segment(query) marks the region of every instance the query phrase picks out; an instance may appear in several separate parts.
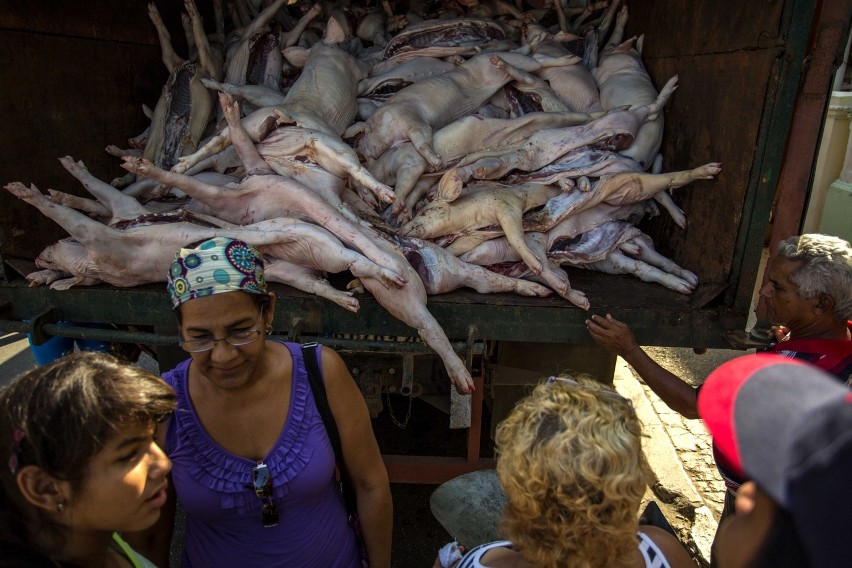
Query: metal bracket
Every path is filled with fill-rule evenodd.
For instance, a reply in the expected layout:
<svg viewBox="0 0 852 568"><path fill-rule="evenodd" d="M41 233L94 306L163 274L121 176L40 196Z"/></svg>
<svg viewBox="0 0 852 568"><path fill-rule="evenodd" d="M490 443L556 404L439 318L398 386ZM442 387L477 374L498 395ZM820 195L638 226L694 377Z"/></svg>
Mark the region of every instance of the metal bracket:
<svg viewBox="0 0 852 568"><path fill-rule="evenodd" d="M43 326L47 324L54 324L58 322L53 308L50 308L45 311L33 317L29 323L31 339L33 345L38 346L43 344L53 337L53 336L44 332Z"/></svg>
<svg viewBox="0 0 852 568"><path fill-rule="evenodd" d="M292 321L293 326L289 336L289 341L296 343L301 343L301 337L302 331L304 327L304 322L302 318L296 317Z"/></svg>
<svg viewBox="0 0 852 568"><path fill-rule="evenodd" d="M400 392L403 396L411 396L413 391L414 377L414 355L411 353L403 353L402 357L403 363L402 374L402 378Z"/></svg>
<svg viewBox="0 0 852 568"><path fill-rule="evenodd" d="M741 330L723 331L723 337L733 349L745 350L757 348L766 347L770 345L770 339L765 335L762 336L758 333L748 332Z"/></svg>
<svg viewBox="0 0 852 568"><path fill-rule="evenodd" d="M474 347L476 336L477 329L475 325L470 325L468 331L468 335L466 343L467 347L465 351L465 364L470 371L472 368L474 351Z"/></svg>

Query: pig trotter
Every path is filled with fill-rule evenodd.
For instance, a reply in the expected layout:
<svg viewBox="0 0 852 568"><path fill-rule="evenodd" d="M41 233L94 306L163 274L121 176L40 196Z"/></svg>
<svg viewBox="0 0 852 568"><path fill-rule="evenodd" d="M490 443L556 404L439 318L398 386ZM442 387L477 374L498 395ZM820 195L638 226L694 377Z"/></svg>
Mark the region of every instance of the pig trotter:
<svg viewBox="0 0 852 568"><path fill-rule="evenodd" d="M516 279L514 287L514 292L520 295L536 297L546 297L551 295L553 291L546 287L531 281Z"/></svg>
<svg viewBox="0 0 852 568"><path fill-rule="evenodd" d="M721 163L709 163L692 170L692 175L694 180L707 179L713 179L713 177L721 172Z"/></svg>

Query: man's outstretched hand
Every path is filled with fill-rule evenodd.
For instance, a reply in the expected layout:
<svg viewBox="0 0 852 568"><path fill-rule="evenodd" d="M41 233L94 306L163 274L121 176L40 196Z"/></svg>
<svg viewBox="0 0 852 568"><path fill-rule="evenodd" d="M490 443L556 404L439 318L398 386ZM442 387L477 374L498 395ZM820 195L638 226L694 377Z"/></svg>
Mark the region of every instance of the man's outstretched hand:
<svg viewBox="0 0 852 568"><path fill-rule="evenodd" d="M622 357L624 357L639 347L634 335L628 326L608 314L604 317L597 315L593 315L585 321L588 332L597 344L610 352Z"/></svg>

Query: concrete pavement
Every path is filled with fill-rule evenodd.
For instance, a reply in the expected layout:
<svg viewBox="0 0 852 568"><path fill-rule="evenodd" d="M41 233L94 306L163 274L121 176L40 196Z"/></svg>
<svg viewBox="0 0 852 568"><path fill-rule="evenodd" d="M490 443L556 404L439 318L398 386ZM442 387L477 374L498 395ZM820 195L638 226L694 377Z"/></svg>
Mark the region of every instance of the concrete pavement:
<svg viewBox="0 0 852 568"><path fill-rule="evenodd" d="M29 344L24 335L16 333L6 333L0 332L0 367L0 388L17 375L35 366L35 361L29 349Z"/></svg>
<svg viewBox="0 0 852 568"><path fill-rule="evenodd" d="M700 420L688 420L671 410L646 386L637 379L625 361L618 357L614 377L614 386L617 391L631 400L643 427L643 448L657 481L646 496L645 500L655 500L696 561L705 566L709 566L710 550L723 504L725 488L713 461L710 437Z"/></svg>

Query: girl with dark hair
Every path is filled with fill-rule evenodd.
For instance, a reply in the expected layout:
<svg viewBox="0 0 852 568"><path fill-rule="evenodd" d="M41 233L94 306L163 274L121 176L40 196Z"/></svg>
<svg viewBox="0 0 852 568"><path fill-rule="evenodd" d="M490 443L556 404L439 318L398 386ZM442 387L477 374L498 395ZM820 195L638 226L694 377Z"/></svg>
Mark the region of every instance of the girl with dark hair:
<svg viewBox="0 0 852 568"><path fill-rule="evenodd" d="M97 568L111 566L154 566L126 544L117 533L142 531L155 524L166 501L167 476L172 464L154 441L156 426L174 410L175 394L159 377L102 353L85 352L73 354L21 375L0 392L0 566L68 566Z"/></svg>

